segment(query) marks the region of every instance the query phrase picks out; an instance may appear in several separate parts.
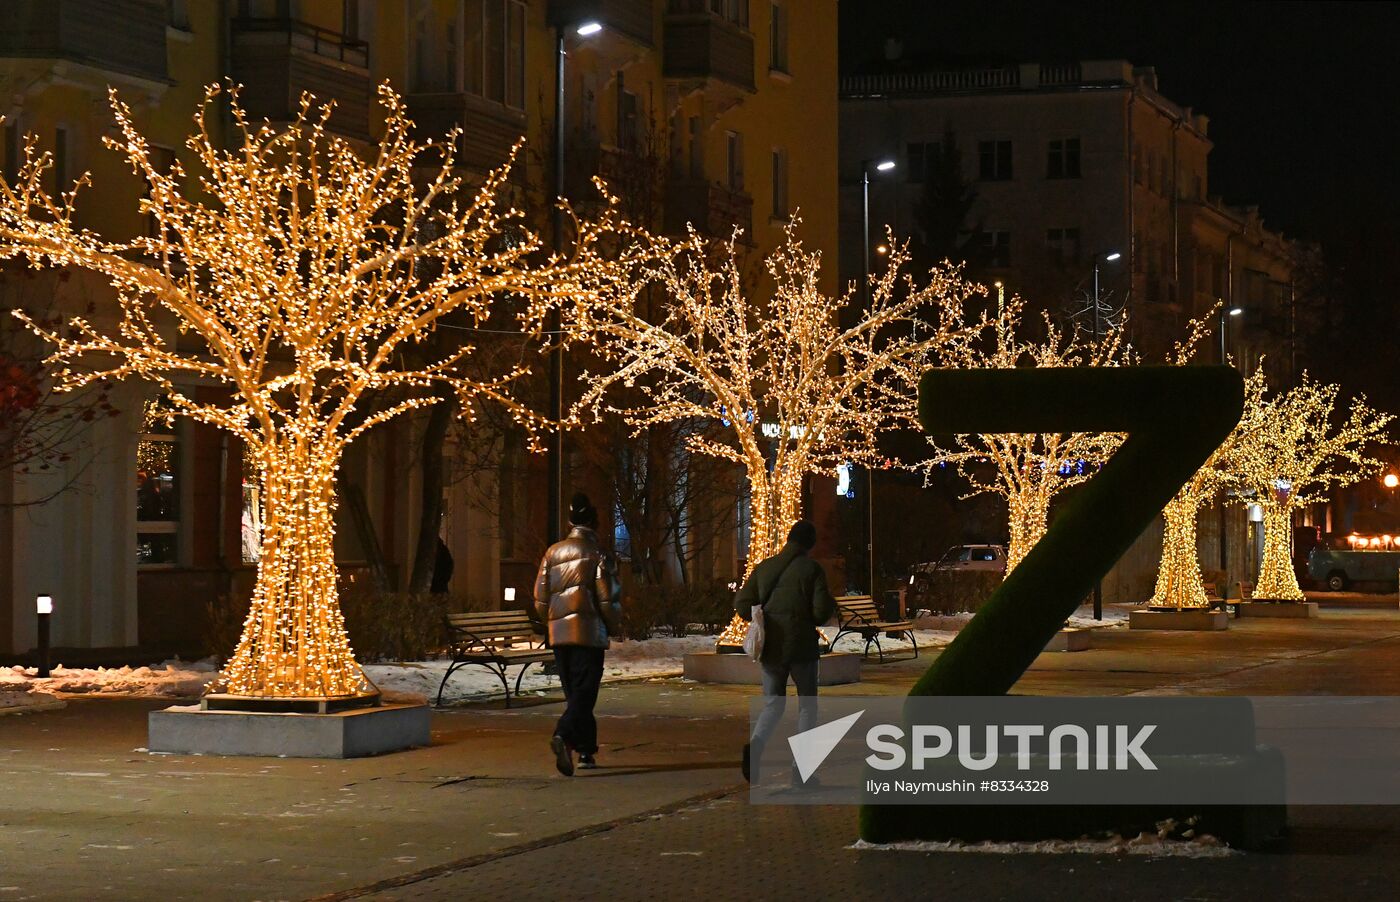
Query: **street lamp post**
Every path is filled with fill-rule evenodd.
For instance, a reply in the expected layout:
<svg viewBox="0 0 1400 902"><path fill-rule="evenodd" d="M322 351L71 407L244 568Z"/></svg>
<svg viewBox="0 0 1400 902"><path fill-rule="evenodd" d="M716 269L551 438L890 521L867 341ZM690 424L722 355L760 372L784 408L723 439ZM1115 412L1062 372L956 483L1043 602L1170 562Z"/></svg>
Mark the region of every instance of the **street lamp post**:
<svg viewBox="0 0 1400 902"><path fill-rule="evenodd" d="M1229 560L1227 536L1228 519L1225 501L1222 497L1217 505L1217 523L1220 571L1225 574L1227 584ZM1227 331L1230 318L1243 315L1243 308L1238 306L1226 307L1222 305L1219 314L1219 362L1223 367L1227 362Z"/></svg>
<svg viewBox="0 0 1400 902"><path fill-rule="evenodd" d="M1244 311L1242 307L1234 306L1227 308L1222 306L1219 313L1219 363L1223 365L1227 362L1227 334L1229 318L1240 316Z"/></svg>
<svg viewBox="0 0 1400 902"><path fill-rule="evenodd" d="M871 161L862 159L862 223L863 231L862 250L863 268L862 291L865 306L868 311L872 301L870 290L870 251L871 247L870 230L869 199ZM866 502L867 524L868 588L872 601L878 605L876 594L876 571L874 551L874 485L875 469L873 464L867 468ZM889 172L896 168L896 162L892 159L885 159L873 164L876 172Z"/></svg>
<svg viewBox="0 0 1400 902"><path fill-rule="evenodd" d="M1101 335L1100 286L1100 262L1113 262L1121 258L1121 254L1117 251L1106 251L1095 255L1093 262L1093 340L1096 348Z"/></svg>
<svg viewBox="0 0 1400 902"><path fill-rule="evenodd" d="M549 374L549 414L555 425L547 441L547 519L546 542L551 545L560 539L562 520L563 460L562 408L563 402L563 365L562 320L559 308L555 307L549 314L547 329L554 336L555 346L550 355ZM561 201L565 193L565 84L566 34L569 24L556 23L556 65L554 173L555 198ZM564 243L563 232L565 225L563 210L556 204L553 212L552 227L555 249L562 253ZM598 21L586 21L573 26L577 35L584 37L596 34L604 28Z"/></svg>
<svg viewBox="0 0 1400 902"><path fill-rule="evenodd" d="M1093 283L1092 314L1093 342L1096 352L1100 341L1101 329L1100 263L1113 262L1121 258L1121 253L1115 250L1096 253L1093 260ZM1093 615L1095 620L1103 620L1102 581L1098 580L1095 584L1093 594Z"/></svg>

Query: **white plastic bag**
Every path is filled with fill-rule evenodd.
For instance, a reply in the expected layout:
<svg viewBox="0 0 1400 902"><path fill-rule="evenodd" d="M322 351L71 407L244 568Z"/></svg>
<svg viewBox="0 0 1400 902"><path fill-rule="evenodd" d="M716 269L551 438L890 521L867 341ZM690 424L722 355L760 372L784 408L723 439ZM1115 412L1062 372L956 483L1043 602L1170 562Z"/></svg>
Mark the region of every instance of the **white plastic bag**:
<svg viewBox="0 0 1400 902"><path fill-rule="evenodd" d="M756 662L760 660L763 651L765 634L763 606L757 605L752 608L752 619L749 625L743 644L744 653Z"/></svg>

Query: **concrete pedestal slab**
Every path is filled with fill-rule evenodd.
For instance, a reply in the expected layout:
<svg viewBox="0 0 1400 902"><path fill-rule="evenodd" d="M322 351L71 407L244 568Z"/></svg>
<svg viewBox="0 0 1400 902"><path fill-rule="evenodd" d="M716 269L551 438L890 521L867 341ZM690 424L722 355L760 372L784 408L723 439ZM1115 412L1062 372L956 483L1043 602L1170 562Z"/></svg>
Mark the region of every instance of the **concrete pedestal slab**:
<svg viewBox="0 0 1400 902"><path fill-rule="evenodd" d="M1221 611L1199 610L1143 610L1130 612L1129 627L1134 630L1170 630L1211 631L1226 630L1228 626L1228 615Z"/></svg>
<svg viewBox="0 0 1400 902"><path fill-rule="evenodd" d="M743 654L720 654L711 652L684 655L683 678L697 682L757 685L761 685L761 669L758 663ZM819 658L818 684L824 686L848 684L860 682L861 655L837 653L824 655Z"/></svg>
<svg viewBox="0 0 1400 902"><path fill-rule="evenodd" d="M202 710L197 706L174 706L148 714L148 748L153 752L238 756L333 758L365 757L430 744L430 716L427 704L390 704L325 714L253 712L248 711Z"/></svg>
<svg viewBox="0 0 1400 902"><path fill-rule="evenodd" d="M1238 606L1240 617L1265 618L1314 618L1318 616L1318 604L1314 602L1257 601L1241 602Z"/></svg>
<svg viewBox="0 0 1400 902"><path fill-rule="evenodd" d="M1052 652L1075 652L1087 650L1090 646L1090 635L1093 630L1085 629L1067 629L1059 630L1045 647L1043 651Z"/></svg>

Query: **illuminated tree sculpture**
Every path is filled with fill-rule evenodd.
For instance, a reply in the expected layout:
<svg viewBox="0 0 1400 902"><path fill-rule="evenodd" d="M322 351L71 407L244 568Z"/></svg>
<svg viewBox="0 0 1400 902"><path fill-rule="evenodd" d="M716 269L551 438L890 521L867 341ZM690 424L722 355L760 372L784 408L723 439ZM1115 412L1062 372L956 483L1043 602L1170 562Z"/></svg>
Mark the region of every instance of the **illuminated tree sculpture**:
<svg viewBox="0 0 1400 902"><path fill-rule="evenodd" d="M1305 599L1292 565L1292 514L1307 504L1323 501L1329 488L1357 482L1381 471L1384 463L1368 454L1368 445L1387 440L1387 426L1394 417L1371 408L1362 396L1351 401L1339 418L1337 408L1338 386L1313 382L1305 372L1299 385L1274 397L1261 414L1261 427L1252 432L1239 449L1237 467L1242 488L1253 491L1253 501L1263 508L1264 553L1254 595L1261 600L1300 601Z"/></svg>
<svg viewBox="0 0 1400 902"><path fill-rule="evenodd" d="M479 323L503 297L521 297L528 312L558 298L592 298L621 289L619 265L601 259L595 247L612 222L578 223L576 243L569 256L544 255L516 209L502 210L495 197L507 180L508 166L491 174L473 195L454 169L455 131L440 142L416 142L398 94L381 86L384 136L366 158L326 129L332 108L304 95L296 119L283 129L249 122L233 90L210 86L195 118L197 129L185 144L202 173L195 190L186 191L185 170L157 168L124 103L110 97L119 137L106 139L148 186L140 210L151 219L150 237L110 240L75 225L74 205L87 176L57 198L42 187L53 160L29 138L15 182L0 189L0 258L23 257L33 266L81 267L103 274L117 291L120 322L108 331L79 316L63 334L31 321L31 327L56 347L50 359L61 390L135 375L159 386L175 413L232 432L248 446L264 492L265 520L256 587L241 639L217 686L229 695L270 698L340 698L375 694L352 656L339 608L333 547L336 472L348 443L376 425L454 393L468 421L482 398L504 404L531 431L542 424L508 394L522 367L485 377L466 374L473 347L458 344L434 357L423 340L440 322ZM231 151L209 136L223 96L228 101L235 140Z"/></svg>
<svg viewBox="0 0 1400 902"><path fill-rule="evenodd" d="M764 261L768 278L760 298L746 290L735 237L717 251L692 231L676 252L646 270L643 278L661 285L668 298L654 318L643 316L632 300L616 294L590 305L580 304L568 318L572 330L591 341L607 367L583 378L588 387L575 409L580 414L614 411L635 429L687 419L701 425L688 437L691 451L740 464L747 475L752 514L746 573L781 547L788 526L799 517L804 476L834 473L841 464L883 465L875 441L882 428L915 424L917 382L933 352L957 334L964 298L975 289L953 269L934 269L923 286L901 272L909 260L907 247L893 245L888 267L872 278L869 308L852 308L859 295L852 287L833 299L819 289L821 254L802 247L796 217L786 228L785 241ZM736 619L719 641L730 646L742 639L744 624ZM635 389L626 393L609 391L616 385ZM855 324L842 327L843 310Z"/></svg>
<svg viewBox="0 0 1400 902"><path fill-rule="evenodd" d="M954 464L971 486L965 498L988 492L1006 498L1008 509L1008 575L1046 532L1051 501L1064 490L1088 480L1119 446L1123 436L1111 433L1079 432L1071 433L958 434L950 445L934 441L934 453L923 466ZM1096 345L1054 325L1047 314L1040 325L1043 335L1023 338L1025 300L1015 296L1008 300L998 286L998 306L990 333L978 333L948 344L942 359L944 367L979 369L1052 368L1091 366L1117 366L1130 362L1132 354L1119 329L1111 329Z"/></svg>

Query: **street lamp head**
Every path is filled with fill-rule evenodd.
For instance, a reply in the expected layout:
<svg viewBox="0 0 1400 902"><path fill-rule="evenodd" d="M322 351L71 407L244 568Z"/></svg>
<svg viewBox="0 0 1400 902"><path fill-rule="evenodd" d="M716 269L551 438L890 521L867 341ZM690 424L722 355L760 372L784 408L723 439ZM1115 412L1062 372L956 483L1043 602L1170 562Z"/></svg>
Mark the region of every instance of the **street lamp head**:
<svg viewBox="0 0 1400 902"><path fill-rule="evenodd" d="M36 597L36 613L42 615L47 615L52 614L53 608L53 600L51 596L46 594L41 594Z"/></svg>
<svg viewBox="0 0 1400 902"><path fill-rule="evenodd" d="M891 159L888 159L877 162L875 167L877 171L884 172L892 170L897 166L896 162Z"/></svg>
<svg viewBox="0 0 1400 902"><path fill-rule="evenodd" d="M1244 309L1241 307L1235 306L1228 309L1228 315L1232 316L1239 316L1244 313Z"/></svg>
<svg viewBox="0 0 1400 902"><path fill-rule="evenodd" d="M875 250L877 254L883 255L888 253L889 249L887 245L881 244L876 246Z"/></svg>
<svg viewBox="0 0 1400 902"><path fill-rule="evenodd" d="M591 20L579 24L576 29L576 34L583 37L591 36L600 32L603 30L603 26L599 21Z"/></svg>
<svg viewBox="0 0 1400 902"><path fill-rule="evenodd" d="M1400 476L1394 473L1387 473L1383 478L1383 483L1386 488L1393 489L1400 485Z"/></svg>
<svg viewBox="0 0 1400 902"><path fill-rule="evenodd" d="M1106 254L1104 258L1106 262L1112 262L1121 258L1121 253L1117 251L1111 251Z"/></svg>

